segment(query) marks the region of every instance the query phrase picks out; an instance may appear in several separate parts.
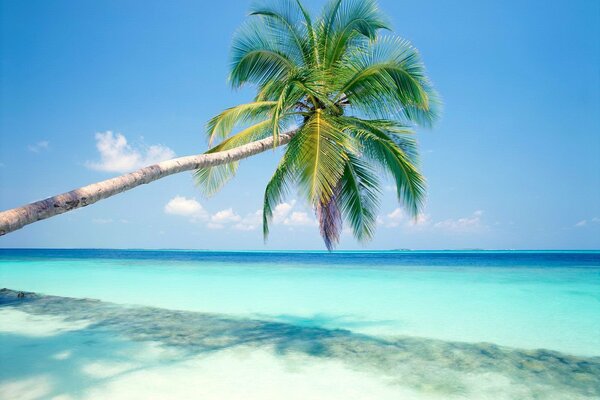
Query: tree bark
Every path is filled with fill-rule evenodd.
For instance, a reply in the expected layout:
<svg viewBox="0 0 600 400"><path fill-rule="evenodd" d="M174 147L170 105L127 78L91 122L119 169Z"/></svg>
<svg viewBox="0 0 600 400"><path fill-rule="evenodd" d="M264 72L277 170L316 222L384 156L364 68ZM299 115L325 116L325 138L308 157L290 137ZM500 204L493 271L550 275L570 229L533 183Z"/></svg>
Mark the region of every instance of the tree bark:
<svg viewBox="0 0 600 400"><path fill-rule="evenodd" d="M146 184L167 176L186 171L207 167L215 166L243 159L262 152L273 147L273 138L269 137L226 151L175 158L142 168L133 172L83 187L39 201L15 208L0 212L0 236L12 232L32 223L79 208L92 204L100 200L108 198L141 185ZM296 132L287 132L279 135L278 145L287 144Z"/></svg>

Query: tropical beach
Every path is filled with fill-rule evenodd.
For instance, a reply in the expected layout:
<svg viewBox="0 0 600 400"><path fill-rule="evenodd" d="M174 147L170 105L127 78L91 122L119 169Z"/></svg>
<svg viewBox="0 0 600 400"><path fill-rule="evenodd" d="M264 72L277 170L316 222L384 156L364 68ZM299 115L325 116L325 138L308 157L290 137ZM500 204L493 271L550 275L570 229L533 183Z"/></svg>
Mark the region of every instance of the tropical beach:
<svg viewBox="0 0 600 400"><path fill-rule="evenodd" d="M438 400L479 399L600 399L600 157L600 47L600 4L584 1L481 3L477 2L416 4L386 0L278 0L222 2L45 2L32 0L0 3L0 399L377 399Z"/></svg>

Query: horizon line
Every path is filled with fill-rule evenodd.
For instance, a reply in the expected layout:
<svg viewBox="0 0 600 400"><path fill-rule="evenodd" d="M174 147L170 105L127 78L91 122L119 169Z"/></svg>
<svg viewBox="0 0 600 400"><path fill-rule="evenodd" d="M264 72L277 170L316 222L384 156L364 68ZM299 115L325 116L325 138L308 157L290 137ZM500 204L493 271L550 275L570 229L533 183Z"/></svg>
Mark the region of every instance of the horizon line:
<svg viewBox="0 0 600 400"><path fill-rule="evenodd" d="M345 249L329 251L325 249L321 250L317 249L273 249L269 250L265 249L201 249L179 248L139 248L91 247L0 247L0 251L7 250L108 250L131 251L175 251L198 252L261 252L265 253L274 252L315 252L330 253L353 252L361 253L378 252L478 252L574 252L600 252L600 249L524 249L478 248L435 249L411 249L407 248L385 249L367 249L363 250L357 249Z"/></svg>

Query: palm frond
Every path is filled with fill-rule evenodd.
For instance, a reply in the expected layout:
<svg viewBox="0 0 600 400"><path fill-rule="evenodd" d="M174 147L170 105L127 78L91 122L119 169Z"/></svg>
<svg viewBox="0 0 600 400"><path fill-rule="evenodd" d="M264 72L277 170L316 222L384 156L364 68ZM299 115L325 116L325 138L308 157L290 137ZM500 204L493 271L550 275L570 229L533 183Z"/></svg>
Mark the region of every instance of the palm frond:
<svg viewBox="0 0 600 400"><path fill-rule="evenodd" d="M342 214L339 205L339 198L341 189L341 185L339 184L334 188L334 192L328 200L323 202L319 202L316 206L316 213L319 224L320 233L328 250L331 251L339 242L343 226Z"/></svg>
<svg viewBox="0 0 600 400"><path fill-rule="evenodd" d="M352 229L354 235L359 241L364 242L372 238L376 227L377 211L379 207L379 198L381 194L380 183L375 172L366 161L352 154L349 154L345 170L341 180L339 202L342 213Z"/></svg>
<svg viewBox="0 0 600 400"><path fill-rule="evenodd" d="M269 234L269 225L272 220L275 207L283 201L285 197L289 192L291 185L295 184L297 158L298 154L286 152L279 163L275 172L269 181L265 189L263 208L263 235L265 242Z"/></svg>
<svg viewBox="0 0 600 400"><path fill-rule="evenodd" d="M287 151L296 154L299 160L298 164L299 184L310 202L315 206L321 203L327 203L334 192L335 188L344 172L344 166L347 160L347 152L352 150L349 138L336 126L335 121L321 110L317 110L314 115L303 125L297 135L288 145Z"/></svg>
<svg viewBox="0 0 600 400"><path fill-rule="evenodd" d="M283 48L294 54L293 58L298 59L302 59L304 65L311 64L313 55L311 52L311 46L309 30L313 28L309 25L304 25L305 17L303 8L299 2L294 0L282 0L278 1L264 1L253 6L249 15L261 16L270 35L277 40L279 48Z"/></svg>
<svg viewBox="0 0 600 400"><path fill-rule="evenodd" d="M318 49L316 35L311 16L304 6L302 4L300 0L296 0L296 4L297 3L303 17L307 33L309 46L309 51L311 54L310 61L311 59L311 66L316 67L319 65Z"/></svg>
<svg viewBox="0 0 600 400"><path fill-rule="evenodd" d="M366 120L352 117L343 117L347 128L363 145L364 153L371 161L380 165L383 170L392 176L396 185L398 200L402 202L412 215L417 216L425 197L425 181L414 162L416 158L416 147L410 147L410 141L406 141L404 145L412 148L409 154L394 142L386 133Z"/></svg>
<svg viewBox="0 0 600 400"><path fill-rule="evenodd" d="M234 128L243 125L254 122L259 119L264 119L272 112L277 105L276 101L255 101L255 102L243 104L229 108L209 120L207 124L207 133L210 146L215 139L224 139L228 137Z"/></svg>
<svg viewBox="0 0 600 400"><path fill-rule="evenodd" d="M415 131L410 127L406 126L398 121L383 119L370 119L361 121L363 124L367 124L385 133L394 143L397 146L404 152L414 165L418 165L419 161L418 147L416 141L413 136Z"/></svg>
<svg viewBox="0 0 600 400"><path fill-rule="evenodd" d="M236 175L239 165L239 161L229 163L211 167L198 169L193 173L196 186L199 187L202 193L206 197L211 197L219 191Z"/></svg>
<svg viewBox="0 0 600 400"><path fill-rule="evenodd" d="M439 115L439 97L426 76L425 71L418 52L408 41L395 37L385 37L377 39L363 50L350 53L344 61L344 70L341 75L349 78L340 90L338 97L345 96L351 105L367 115L378 117L396 117L408 122L429 126Z"/></svg>
<svg viewBox="0 0 600 400"><path fill-rule="evenodd" d="M233 87L240 87L247 82L260 86L272 80L282 79L295 68L301 65L302 59L298 59L290 49L283 46L259 18L254 18L247 21L236 33L233 40L231 54L231 70L229 78Z"/></svg>
<svg viewBox="0 0 600 400"><path fill-rule="evenodd" d="M329 3L324 14L324 20L322 36L323 45L322 49L324 62L323 63L325 67L329 67L338 61L348 49L358 47L376 38L377 32L382 29L389 29L388 24L383 15L379 10L374 0L347 0L343 1L335 0Z"/></svg>
<svg viewBox="0 0 600 400"><path fill-rule="evenodd" d="M196 184L200 189L205 197L209 197L213 195L217 192L229 181L235 176L239 165L238 161L210 167L197 169L194 173L194 179ZM266 137L270 132L271 124L271 120L267 119L256 124L248 127L237 134L227 139L223 142L207 151L206 153L213 153L228 150Z"/></svg>

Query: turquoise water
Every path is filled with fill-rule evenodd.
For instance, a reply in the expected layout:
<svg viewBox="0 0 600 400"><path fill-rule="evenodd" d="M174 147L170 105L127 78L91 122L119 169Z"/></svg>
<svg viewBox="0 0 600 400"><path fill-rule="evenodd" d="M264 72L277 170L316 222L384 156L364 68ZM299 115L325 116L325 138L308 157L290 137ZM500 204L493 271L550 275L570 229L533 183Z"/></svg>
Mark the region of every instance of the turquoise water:
<svg viewBox="0 0 600 400"><path fill-rule="evenodd" d="M551 398L596 398L600 391L600 252L341 252L332 254L316 252L227 252L104 250L0 250L0 286L47 295L21 301L10 291L0 301L0 359L10 360L13 372L0 372L0 397L51 398L50 393L66 395L58 398L133 398L130 388L152 379L159 385L147 393L175 393L176 386L199 385L178 393L179 398L280 398L299 378L303 385L294 389L298 398L381 398L429 399L470 398L508 399ZM259 385L261 378L252 371L265 369L274 379L267 385ZM331 379L349 383L333 393L324 388ZM232 390L242 375L247 394L236 397ZM31 393L32 382L46 391Z"/></svg>
<svg viewBox="0 0 600 400"><path fill-rule="evenodd" d="M488 342L527 349L544 348L580 355L600 355L600 252L459 252L305 253L130 251L81 250L1 250L0 255L0 286L60 296L93 298L117 303L153 306L171 309L208 312L282 321L300 325L350 329L354 331L379 335L397 334L469 342Z"/></svg>

